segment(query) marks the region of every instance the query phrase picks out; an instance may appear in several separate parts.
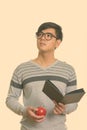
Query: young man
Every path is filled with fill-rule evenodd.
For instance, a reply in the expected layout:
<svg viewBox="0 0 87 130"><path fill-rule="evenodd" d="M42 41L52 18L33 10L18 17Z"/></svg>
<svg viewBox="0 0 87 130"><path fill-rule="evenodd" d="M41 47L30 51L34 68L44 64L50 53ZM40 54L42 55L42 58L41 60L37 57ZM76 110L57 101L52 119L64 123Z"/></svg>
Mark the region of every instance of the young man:
<svg viewBox="0 0 87 130"><path fill-rule="evenodd" d="M46 22L46 23L41 24L36 34L37 40L37 47L39 51L38 54L37 58L21 64L15 69L11 82L7 98L6 99L6 103L9 108L17 114L22 115L23 117L21 121L21 130L65 130L67 129L65 124L66 118L66 114L68 114L72 112L77 108L77 104L76 103L65 105L61 103L56 103L55 101L51 101L42 91L44 84L47 79L51 81L59 88L63 95L64 95L69 92L76 89L76 75L74 70L73 67L65 62L61 61L58 59L56 59L54 53L56 48L58 48L63 38L62 29L60 26L55 23L50 22ZM34 113L37 111L37 106L42 106L46 108L47 112L46 116L39 116ZM23 91L23 101L24 105L20 104L18 100L20 96L22 91Z"/></svg>

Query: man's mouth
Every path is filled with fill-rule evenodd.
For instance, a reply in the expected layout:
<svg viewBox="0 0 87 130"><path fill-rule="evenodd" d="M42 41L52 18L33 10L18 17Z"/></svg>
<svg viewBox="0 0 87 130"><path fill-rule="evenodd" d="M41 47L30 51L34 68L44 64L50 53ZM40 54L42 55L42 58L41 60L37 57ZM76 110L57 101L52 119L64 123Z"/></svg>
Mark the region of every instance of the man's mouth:
<svg viewBox="0 0 87 130"><path fill-rule="evenodd" d="M46 45L46 43L40 42L40 45Z"/></svg>

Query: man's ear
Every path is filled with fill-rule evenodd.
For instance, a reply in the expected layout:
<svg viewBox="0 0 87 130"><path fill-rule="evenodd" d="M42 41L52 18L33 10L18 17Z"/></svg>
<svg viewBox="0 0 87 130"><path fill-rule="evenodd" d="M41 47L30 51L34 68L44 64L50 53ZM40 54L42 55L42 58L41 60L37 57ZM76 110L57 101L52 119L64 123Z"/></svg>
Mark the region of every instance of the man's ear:
<svg viewBox="0 0 87 130"><path fill-rule="evenodd" d="M56 41L56 48L59 47L59 46L62 41L59 39Z"/></svg>

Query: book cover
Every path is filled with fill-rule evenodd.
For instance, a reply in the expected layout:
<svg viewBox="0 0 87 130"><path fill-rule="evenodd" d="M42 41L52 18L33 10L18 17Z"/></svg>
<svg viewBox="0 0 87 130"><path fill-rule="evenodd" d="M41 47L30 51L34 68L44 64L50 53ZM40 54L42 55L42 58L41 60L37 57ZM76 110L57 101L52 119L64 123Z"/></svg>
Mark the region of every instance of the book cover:
<svg viewBox="0 0 87 130"><path fill-rule="evenodd" d="M63 96L59 89L49 80L45 80L47 81L45 83L42 91L52 100L55 100L58 104L60 102L66 104L72 103L79 102L82 97L85 93L85 92L83 88L74 90L75 91L72 91Z"/></svg>

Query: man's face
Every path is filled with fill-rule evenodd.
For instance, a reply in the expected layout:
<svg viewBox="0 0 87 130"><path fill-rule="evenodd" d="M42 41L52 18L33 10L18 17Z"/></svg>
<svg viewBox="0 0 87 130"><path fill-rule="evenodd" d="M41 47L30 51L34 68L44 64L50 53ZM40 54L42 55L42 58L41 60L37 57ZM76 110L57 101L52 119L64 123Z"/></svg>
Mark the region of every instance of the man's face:
<svg viewBox="0 0 87 130"><path fill-rule="evenodd" d="M50 51L54 51L56 47L57 48L59 46L60 42L61 41L57 39L56 36L55 29L51 28L43 30L38 34L37 35L37 46L39 50L40 51L44 51L45 52Z"/></svg>

